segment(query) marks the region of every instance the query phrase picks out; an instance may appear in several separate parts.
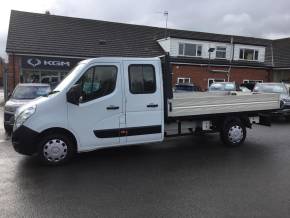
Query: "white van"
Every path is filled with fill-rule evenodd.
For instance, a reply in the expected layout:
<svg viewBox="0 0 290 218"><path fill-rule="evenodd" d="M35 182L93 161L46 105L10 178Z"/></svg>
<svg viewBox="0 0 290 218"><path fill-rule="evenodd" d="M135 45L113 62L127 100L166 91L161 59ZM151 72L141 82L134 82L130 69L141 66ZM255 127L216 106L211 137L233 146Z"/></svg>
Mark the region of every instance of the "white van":
<svg viewBox="0 0 290 218"><path fill-rule="evenodd" d="M59 164L69 159L77 152L83 152L105 147L155 142L162 141L165 137L192 134L197 131L220 132L223 142L229 146L237 146L244 142L246 135L246 127L251 127L251 123L258 123L267 124L267 120L259 117L259 112L279 109L279 95L273 94L261 94L257 95L233 93L229 95L214 93L181 93L173 97L171 81L170 64L165 58L117 58L96 58L80 62L71 72L54 90L49 96L39 98L18 109L16 113L12 137L13 147L20 153L30 155L36 153L43 162L50 164Z"/></svg>

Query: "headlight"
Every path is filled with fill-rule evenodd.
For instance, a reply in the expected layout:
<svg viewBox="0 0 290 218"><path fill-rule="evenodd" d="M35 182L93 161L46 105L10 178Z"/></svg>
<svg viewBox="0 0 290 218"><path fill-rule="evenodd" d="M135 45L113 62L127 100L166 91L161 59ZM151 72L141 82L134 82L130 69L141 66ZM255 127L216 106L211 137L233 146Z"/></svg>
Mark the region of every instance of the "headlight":
<svg viewBox="0 0 290 218"><path fill-rule="evenodd" d="M16 113L14 126L13 129L14 131L20 127L25 121L35 113L36 108L35 104L34 106L31 106L25 109L18 114Z"/></svg>
<svg viewBox="0 0 290 218"><path fill-rule="evenodd" d="M280 109L283 109L285 102L282 100L280 100Z"/></svg>

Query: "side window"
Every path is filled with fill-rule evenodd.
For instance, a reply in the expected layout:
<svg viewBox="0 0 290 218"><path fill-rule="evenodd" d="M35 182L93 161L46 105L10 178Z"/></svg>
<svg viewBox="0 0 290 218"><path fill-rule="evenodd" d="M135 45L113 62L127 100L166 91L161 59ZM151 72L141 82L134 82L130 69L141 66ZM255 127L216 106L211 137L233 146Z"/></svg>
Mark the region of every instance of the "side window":
<svg viewBox="0 0 290 218"><path fill-rule="evenodd" d="M131 93L134 94L147 94L154 93L156 90L156 80L154 66L152 65L130 65L129 68L129 88Z"/></svg>
<svg viewBox="0 0 290 218"><path fill-rule="evenodd" d="M77 83L77 84L81 84L82 90L81 102L83 103L92 100L105 96L113 92L115 89L117 78L117 67L113 66L96 66L87 70Z"/></svg>

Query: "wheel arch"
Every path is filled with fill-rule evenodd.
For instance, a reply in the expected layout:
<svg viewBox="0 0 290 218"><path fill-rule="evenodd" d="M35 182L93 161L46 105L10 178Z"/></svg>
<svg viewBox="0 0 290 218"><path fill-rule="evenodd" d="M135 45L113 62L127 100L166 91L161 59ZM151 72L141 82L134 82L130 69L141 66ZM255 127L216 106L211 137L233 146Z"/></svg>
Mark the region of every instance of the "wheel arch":
<svg viewBox="0 0 290 218"><path fill-rule="evenodd" d="M226 125L231 122L238 122L242 123L245 127L250 128L252 127L248 116L244 114L238 114L236 115L232 115L219 117L218 119L214 120L214 123L217 128L218 129L220 130L221 129Z"/></svg>
<svg viewBox="0 0 290 218"><path fill-rule="evenodd" d="M77 139L74 134L70 131L64 128L58 127L51 127L53 128L49 128L44 130L40 133L38 137L39 139L43 137L45 135L55 133L59 133L64 134L69 137L72 141L74 146L75 146L76 152L78 149L78 144Z"/></svg>

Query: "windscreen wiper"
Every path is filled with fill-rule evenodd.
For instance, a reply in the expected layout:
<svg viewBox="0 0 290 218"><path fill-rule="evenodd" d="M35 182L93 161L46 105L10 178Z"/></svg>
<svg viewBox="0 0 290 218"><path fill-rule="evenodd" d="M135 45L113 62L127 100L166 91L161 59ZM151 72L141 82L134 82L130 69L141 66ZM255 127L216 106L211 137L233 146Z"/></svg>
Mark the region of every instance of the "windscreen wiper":
<svg viewBox="0 0 290 218"><path fill-rule="evenodd" d="M61 91L58 90L55 90L50 92L46 95L44 96L48 96L54 94Z"/></svg>

